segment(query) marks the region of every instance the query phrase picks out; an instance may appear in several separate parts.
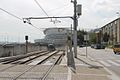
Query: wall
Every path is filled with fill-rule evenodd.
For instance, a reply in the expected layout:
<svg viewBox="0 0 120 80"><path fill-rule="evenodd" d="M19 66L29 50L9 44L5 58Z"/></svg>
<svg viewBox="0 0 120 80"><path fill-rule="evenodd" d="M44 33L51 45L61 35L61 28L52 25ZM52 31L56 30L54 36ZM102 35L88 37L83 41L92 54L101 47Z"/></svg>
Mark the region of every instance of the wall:
<svg viewBox="0 0 120 80"><path fill-rule="evenodd" d="M0 57L4 57L13 56L17 55L26 54L26 51L25 44L7 44L5 45L0 45ZM28 44L28 52L38 51L43 50L47 50L47 47L46 46L42 46L34 44Z"/></svg>

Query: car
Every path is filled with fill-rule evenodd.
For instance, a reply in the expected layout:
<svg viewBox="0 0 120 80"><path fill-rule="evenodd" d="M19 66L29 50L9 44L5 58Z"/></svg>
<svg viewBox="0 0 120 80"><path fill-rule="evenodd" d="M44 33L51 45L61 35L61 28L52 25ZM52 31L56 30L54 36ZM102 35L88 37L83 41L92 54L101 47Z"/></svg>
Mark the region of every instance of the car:
<svg viewBox="0 0 120 80"><path fill-rule="evenodd" d="M116 53L120 53L120 44L115 44L113 47L113 51L116 55Z"/></svg>
<svg viewBox="0 0 120 80"><path fill-rule="evenodd" d="M96 49L105 49L105 46L102 44L95 44L94 47Z"/></svg>
<svg viewBox="0 0 120 80"><path fill-rule="evenodd" d="M94 45L96 44L91 44L91 48L94 48Z"/></svg>
<svg viewBox="0 0 120 80"><path fill-rule="evenodd" d="M49 51L53 51L56 50L54 45L52 44L48 44L47 48Z"/></svg>
<svg viewBox="0 0 120 80"><path fill-rule="evenodd" d="M85 47L85 45L79 45L79 47Z"/></svg>
<svg viewBox="0 0 120 80"><path fill-rule="evenodd" d="M101 49L105 49L105 45L101 44Z"/></svg>

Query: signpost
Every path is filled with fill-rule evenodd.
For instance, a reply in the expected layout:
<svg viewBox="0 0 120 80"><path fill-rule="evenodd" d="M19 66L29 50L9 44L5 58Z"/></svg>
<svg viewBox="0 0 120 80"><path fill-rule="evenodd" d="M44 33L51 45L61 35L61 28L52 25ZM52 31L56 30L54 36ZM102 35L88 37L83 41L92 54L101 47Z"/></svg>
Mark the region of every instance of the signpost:
<svg viewBox="0 0 120 80"><path fill-rule="evenodd" d="M28 51L28 36L26 34L25 38L26 42L26 55Z"/></svg>
<svg viewBox="0 0 120 80"><path fill-rule="evenodd" d="M88 56L87 49L87 43L89 40L89 35L85 34L87 35L84 35L84 40L86 43L86 58Z"/></svg>

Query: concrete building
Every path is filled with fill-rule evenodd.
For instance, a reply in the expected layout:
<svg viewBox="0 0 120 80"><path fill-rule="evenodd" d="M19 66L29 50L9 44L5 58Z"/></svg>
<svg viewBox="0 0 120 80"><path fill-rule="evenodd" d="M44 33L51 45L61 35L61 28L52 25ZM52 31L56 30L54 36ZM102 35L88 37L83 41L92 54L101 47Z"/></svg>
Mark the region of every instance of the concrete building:
<svg viewBox="0 0 120 80"><path fill-rule="evenodd" d="M45 38L43 39L39 39L33 40L36 42L34 43L48 44L61 45L65 45L66 44L67 36L69 32L69 29L67 28L47 28L44 30Z"/></svg>
<svg viewBox="0 0 120 80"><path fill-rule="evenodd" d="M118 18L114 20L102 27L100 29L101 42L104 42L103 39L105 33L107 33L107 34L109 37L108 44L115 44L120 43L120 18Z"/></svg>

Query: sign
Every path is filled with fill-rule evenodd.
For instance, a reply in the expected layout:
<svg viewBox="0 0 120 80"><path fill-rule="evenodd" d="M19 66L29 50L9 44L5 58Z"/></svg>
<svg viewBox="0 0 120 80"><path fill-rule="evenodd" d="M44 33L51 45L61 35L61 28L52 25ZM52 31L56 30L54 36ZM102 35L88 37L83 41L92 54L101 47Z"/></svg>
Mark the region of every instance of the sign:
<svg viewBox="0 0 120 80"><path fill-rule="evenodd" d="M89 35L84 35L84 40L87 41L89 40Z"/></svg>

